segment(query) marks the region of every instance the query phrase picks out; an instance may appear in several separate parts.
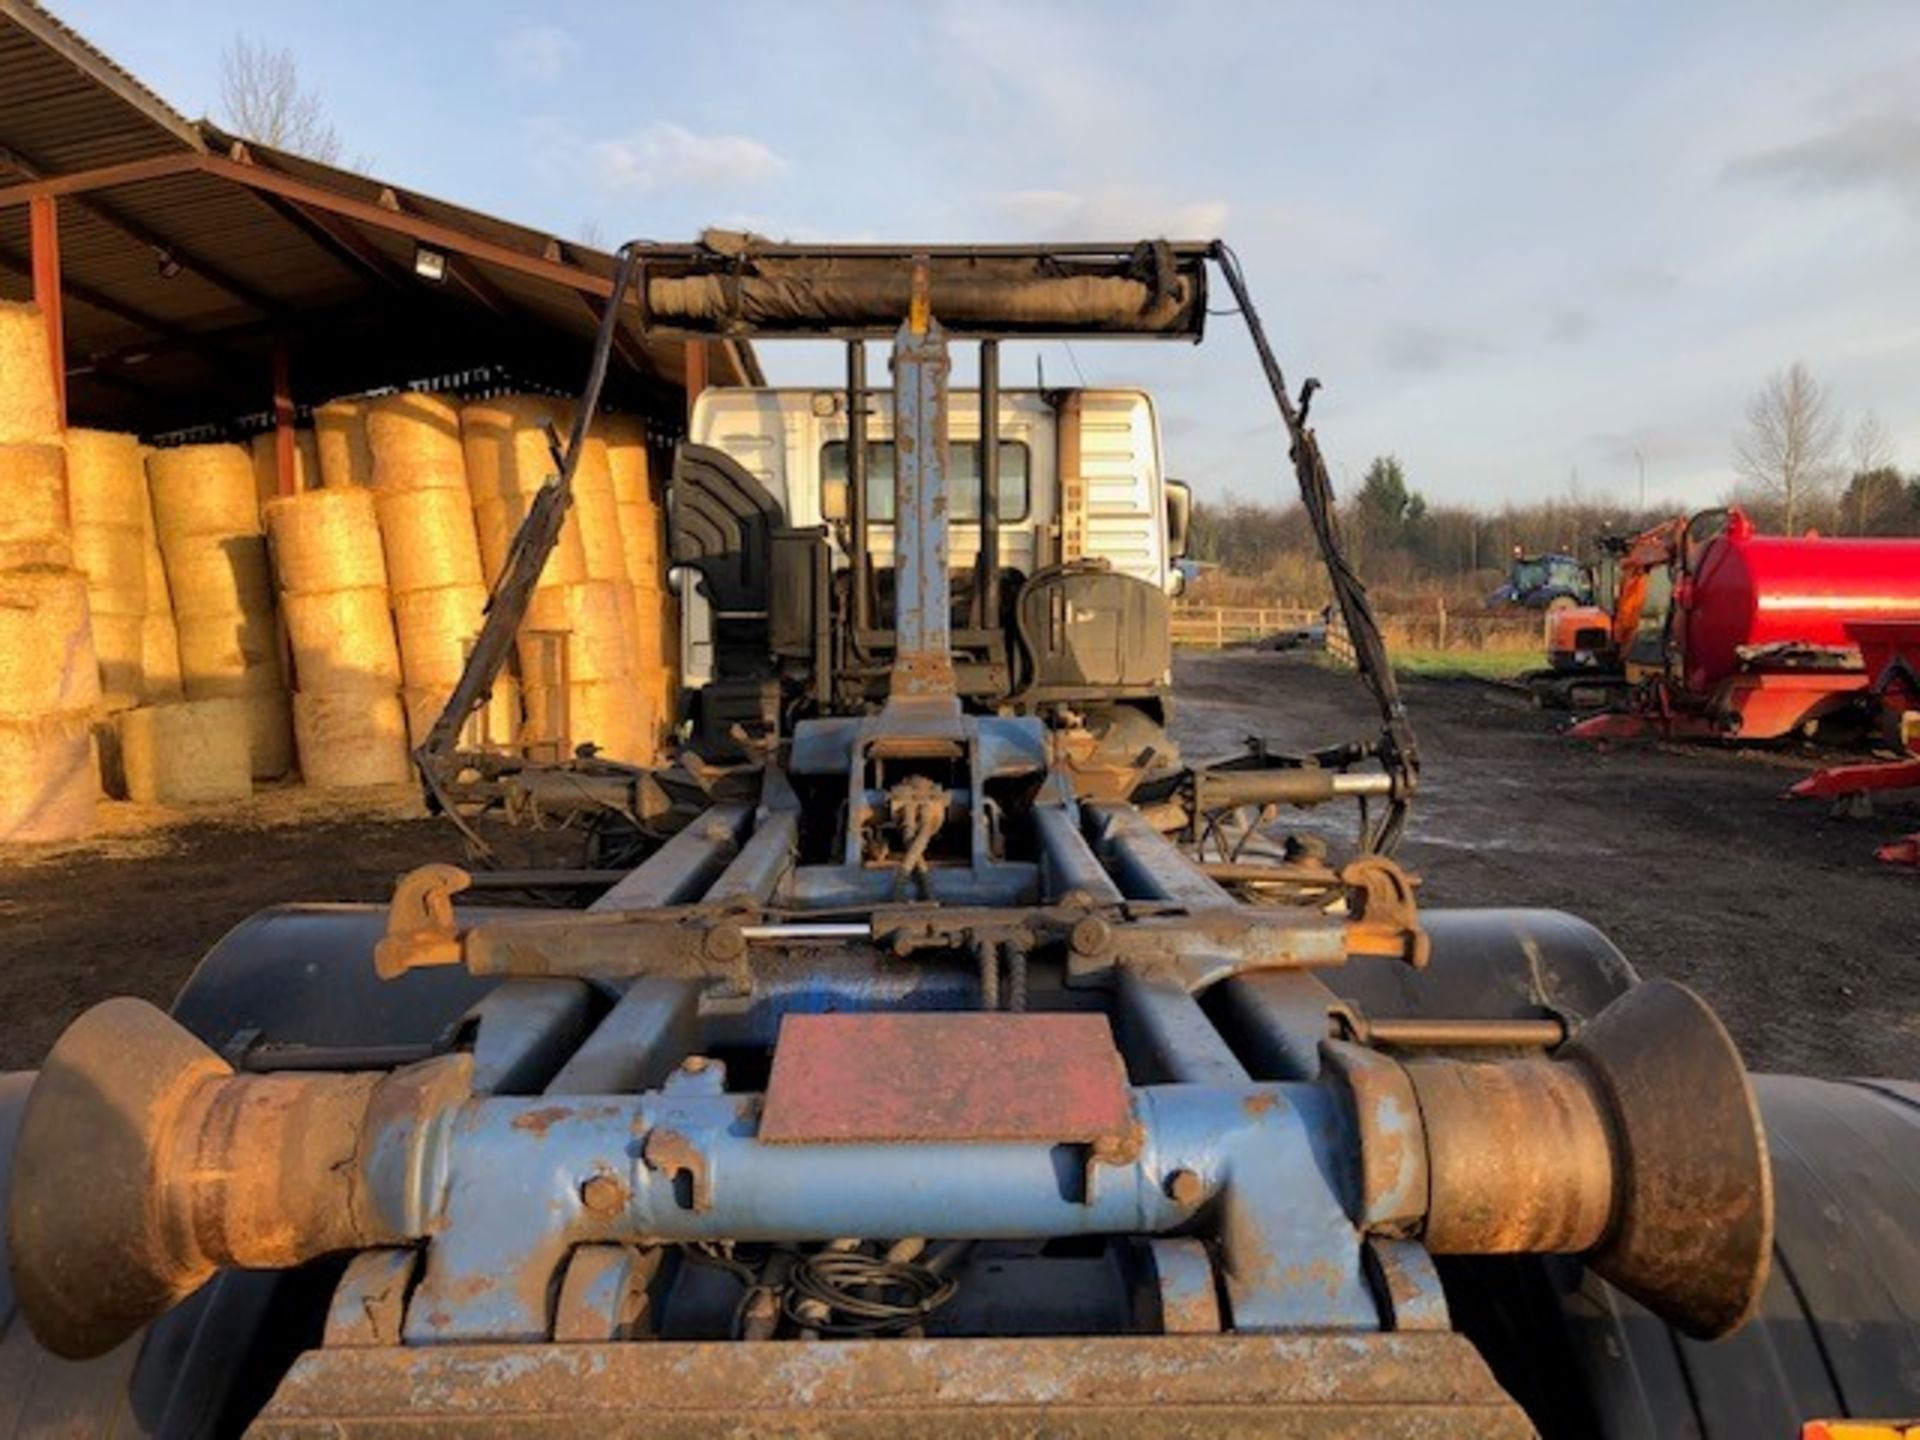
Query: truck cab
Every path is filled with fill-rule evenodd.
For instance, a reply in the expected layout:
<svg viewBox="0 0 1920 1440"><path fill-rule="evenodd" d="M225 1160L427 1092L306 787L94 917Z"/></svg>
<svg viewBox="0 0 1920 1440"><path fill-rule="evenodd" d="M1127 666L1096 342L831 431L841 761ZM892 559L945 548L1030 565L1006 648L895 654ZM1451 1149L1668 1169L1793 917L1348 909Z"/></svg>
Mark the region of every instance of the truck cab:
<svg viewBox="0 0 1920 1440"><path fill-rule="evenodd" d="M1157 414L1151 396L1138 389L1002 390L998 404L997 596L1004 614L986 616L976 606L983 538L979 391L951 392L947 531L956 633L1004 630L1004 655L969 671L973 702L987 709L1034 697L1035 649L1051 642L1023 631L1047 627L1047 615L1022 614L1030 581L1066 576L1045 607L1069 629L1094 593L1124 596L1127 615L1100 630L1093 643L1112 652L1086 686L1119 684L1147 700L1171 685L1165 602L1178 591L1190 501L1185 486L1164 476ZM769 679L796 666L741 664L739 640L763 602L739 565L716 566L714 522L725 530L749 509L760 513L751 526L768 531L766 625L772 657L803 664L817 677L837 628L801 624L798 611L841 613L854 562L854 505L848 480L848 393L840 388L711 388L698 397L676 467L669 522L681 610L681 668L691 710L731 724L742 719L742 697L701 696L707 688L747 678L757 683L747 711L764 710ZM892 396L867 391L866 563L871 575L873 634L884 634L892 622L895 484ZM830 661L843 680L854 658L842 652Z"/></svg>

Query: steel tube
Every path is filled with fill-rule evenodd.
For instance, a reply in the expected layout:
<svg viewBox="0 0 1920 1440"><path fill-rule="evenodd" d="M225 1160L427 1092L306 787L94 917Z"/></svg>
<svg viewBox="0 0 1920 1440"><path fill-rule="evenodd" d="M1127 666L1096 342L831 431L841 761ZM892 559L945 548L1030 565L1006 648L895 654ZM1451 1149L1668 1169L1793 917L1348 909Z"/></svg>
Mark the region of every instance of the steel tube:
<svg viewBox="0 0 1920 1440"><path fill-rule="evenodd" d="M999 341L989 338L980 344L979 425L981 450L979 468L981 493L979 561L980 581L977 593L976 625L985 628L999 625L999 547L998 543L999 439Z"/></svg>
<svg viewBox="0 0 1920 1440"><path fill-rule="evenodd" d="M867 443L866 405L867 399L865 340L852 340L847 346L847 383L848 433L846 475L849 488L850 559L853 627L856 635L863 634L871 627L871 601L868 546Z"/></svg>
<svg viewBox="0 0 1920 1440"><path fill-rule="evenodd" d="M1057 901L1077 891L1097 905L1118 904L1125 899L1079 830L1074 814L1064 806L1037 806L1032 812L1033 826L1040 853L1044 892L1048 901Z"/></svg>

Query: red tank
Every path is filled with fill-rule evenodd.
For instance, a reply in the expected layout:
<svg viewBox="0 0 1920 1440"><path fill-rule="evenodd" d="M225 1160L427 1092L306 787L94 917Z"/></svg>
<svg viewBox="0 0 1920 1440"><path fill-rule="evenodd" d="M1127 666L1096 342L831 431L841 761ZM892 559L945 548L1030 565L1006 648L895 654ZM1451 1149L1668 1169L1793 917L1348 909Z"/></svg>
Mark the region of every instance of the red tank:
<svg viewBox="0 0 1920 1440"><path fill-rule="evenodd" d="M1738 649L1787 642L1816 646L1846 647L1853 643L1846 631L1846 621L1920 615L1920 539L1882 539L1756 536L1746 515L1733 511L1726 532L1707 543L1679 600L1678 629L1683 649L1687 689L1706 696L1740 670Z"/></svg>

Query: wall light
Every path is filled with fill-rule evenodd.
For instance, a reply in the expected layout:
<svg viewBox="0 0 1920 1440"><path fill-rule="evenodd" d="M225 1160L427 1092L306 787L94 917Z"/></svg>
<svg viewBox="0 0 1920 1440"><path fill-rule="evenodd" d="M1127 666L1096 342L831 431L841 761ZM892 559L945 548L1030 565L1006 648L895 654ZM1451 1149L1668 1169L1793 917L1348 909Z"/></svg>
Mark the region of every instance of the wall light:
<svg viewBox="0 0 1920 1440"><path fill-rule="evenodd" d="M420 278L434 284L442 283L446 279L447 265L447 257L445 253L422 246L416 246L413 265L414 273Z"/></svg>

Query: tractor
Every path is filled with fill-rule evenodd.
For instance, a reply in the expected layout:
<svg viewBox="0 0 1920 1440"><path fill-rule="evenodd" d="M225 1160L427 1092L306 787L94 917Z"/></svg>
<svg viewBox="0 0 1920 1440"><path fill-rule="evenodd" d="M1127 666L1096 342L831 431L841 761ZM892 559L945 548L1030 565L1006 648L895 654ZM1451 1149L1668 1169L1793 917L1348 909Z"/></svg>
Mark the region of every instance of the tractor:
<svg viewBox="0 0 1920 1440"><path fill-rule="evenodd" d="M579 1434L1557 1436L1794 1435L1804 1421L1920 1412L1919 1088L1749 1074L1712 1009L1682 986L1642 977L1594 927L1557 911L1424 909L1394 855L1418 788L1419 751L1362 584L1343 554L1309 400L1288 389L1235 254L1222 243L805 247L717 235L690 246L625 246L581 404L499 582L465 676L417 757L426 791L468 834L463 860L413 871L384 906L289 905L252 917L213 949L169 1010L111 999L74 1021L35 1073L0 1078L0 1149L9 1220L0 1316L0 1410L13 1434ZM1164 735L1171 692L1165 586L1070 536L1101 504L1062 505L1036 548L1001 530L999 343L1026 338L1199 340L1216 276L1251 337L1379 731L1298 754L1261 741L1216 763L1186 763ZM692 436L679 447L670 491L670 553L705 660L674 763L642 770L584 753L554 763L461 749L462 722L489 697L562 519L623 306L659 335L846 342L845 383L821 389L844 499L804 503L773 473ZM539 873L499 865L504 821L579 838L572 866ZM1288 807L1356 805L1350 854L1275 838ZM978 343L981 380L964 437L948 379L955 346ZM890 384L868 386L866 343L891 341ZM1060 488L1090 484L1084 456L1056 461Z"/></svg>

